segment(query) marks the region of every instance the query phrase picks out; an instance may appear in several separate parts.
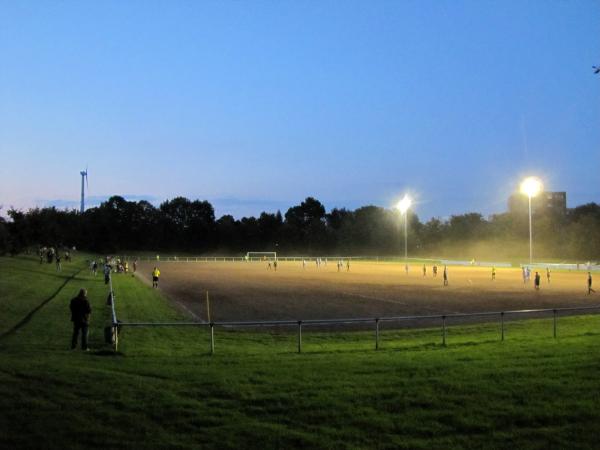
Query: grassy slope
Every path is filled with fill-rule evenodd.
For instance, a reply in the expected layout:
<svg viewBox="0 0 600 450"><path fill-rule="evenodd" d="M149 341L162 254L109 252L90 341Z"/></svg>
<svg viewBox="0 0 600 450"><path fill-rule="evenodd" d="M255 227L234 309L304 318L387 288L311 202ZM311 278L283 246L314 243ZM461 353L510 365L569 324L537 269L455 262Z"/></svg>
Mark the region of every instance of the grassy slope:
<svg viewBox="0 0 600 450"><path fill-rule="evenodd" d="M384 331L381 351L373 352L373 333L305 334L304 354L296 355L294 334L217 331L217 354L208 356L208 337L205 329L123 329L120 355L110 356L102 351L102 330L106 317L106 291L100 276L95 279L83 269L16 332L0 339L0 448L167 447L174 448L223 447L311 447L466 448L495 447L538 448L595 447L600 419L600 351L600 317L560 318L558 340L551 339L552 329L549 321L531 321L508 324L506 342L498 342L497 325L450 328L448 348L441 347L438 330ZM53 268L26 258L0 259L1 334L55 292L84 262L75 262L57 277ZM176 320L182 318L154 291L128 276L114 276L120 319L125 320ZM68 302L82 285L88 287L94 308L91 342L97 353L70 352L68 348L70 330Z"/></svg>

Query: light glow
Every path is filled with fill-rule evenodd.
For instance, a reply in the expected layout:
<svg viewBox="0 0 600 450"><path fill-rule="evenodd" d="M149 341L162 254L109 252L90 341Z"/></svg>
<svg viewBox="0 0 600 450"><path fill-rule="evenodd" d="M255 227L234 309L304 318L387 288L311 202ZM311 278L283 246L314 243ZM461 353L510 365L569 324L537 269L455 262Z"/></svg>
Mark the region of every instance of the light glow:
<svg viewBox="0 0 600 450"><path fill-rule="evenodd" d="M412 203L412 202L411 198L407 195L403 195L405 196L398 202L396 206L402 214L405 214L407 210L411 207Z"/></svg>
<svg viewBox="0 0 600 450"><path fill-rule="evenodd" d="M538 178L534 177L528 177L521 183L520 188L520 192L530 197L534 197L542 191L543 187L542 182Z"/></svg>

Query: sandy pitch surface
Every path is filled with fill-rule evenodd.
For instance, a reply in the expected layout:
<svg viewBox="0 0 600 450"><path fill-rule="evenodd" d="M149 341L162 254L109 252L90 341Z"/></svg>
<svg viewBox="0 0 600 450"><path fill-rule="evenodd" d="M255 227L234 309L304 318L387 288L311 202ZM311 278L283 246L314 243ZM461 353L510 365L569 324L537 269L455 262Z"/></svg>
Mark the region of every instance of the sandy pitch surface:
<svg viewBox="0 0 600 450"><path fill-rule="evenodd" d="M533 289L533 281L524 285L520 269L496 269L496 281L491 281L491 268L448 266L449 286L443 287L442 266L438 270L437 278L432 276L432 266L427 265L427 275L423 276L422 265L411 265L407 275L401 263L351 262L350 270L338 272L336 264L331 262L318 268L313 261L303 269L301 262L279 262L278 271L268 270L266 262L163 262L158 265L161 271L160 287L173 302L195 320L206 320L206 290L210 294L211 319L216 321L281 320L345 318L438 314L579 306L590 306L598 303L597 294L587 295L587 272L554 272L548 284L545 271L539 273L542 277L541 288L538 292ZM153 262L138 263L138 276L150 284Z"/></svg>

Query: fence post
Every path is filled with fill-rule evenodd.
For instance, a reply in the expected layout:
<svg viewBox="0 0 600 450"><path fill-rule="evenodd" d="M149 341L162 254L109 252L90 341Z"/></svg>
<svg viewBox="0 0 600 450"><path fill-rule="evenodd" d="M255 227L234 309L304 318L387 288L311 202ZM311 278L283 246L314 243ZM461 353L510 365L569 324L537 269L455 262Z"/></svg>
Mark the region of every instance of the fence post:
<svg viewBox="0 0 600 450"><path fill-rule="evenodd" d="M214 342L214 325L211 321L210 325L210 329L211 347L211 355L213 355L215 351Z"/></svg>
<svg viewBox="0 0 600 450"><path fill-rule="evenodd" d="M297 343L298 347L297 352L300 353L302 352L302 322L300 319L298 322L298 330Z"/></svg>
<svg viewBox="0 0 600 450"><path fill-rule="evenodd" d="M114 343L113 345L115 354L117 351L118 353L118 325L114 325L112 328L112 332L114 337Z"/></svg>
<svg viewBox="0 0 600 450"><path fill-rule="evenodd" d="M553 309L553 337L556 338L557 336L557 310L555 309Z"/></svg>
<svg viewBox="0 0 600 450"><path fill-rule="evenodd" d="M504 341L504 314L506 313L502 312L501 313L501 341Z"/></svg>
<svg viewBox="0 0 600 450"><path fill-rule="evenodd" d="M444 314L442 317L442 326L443 342L443 346L446 346L446 317Z"/></svg>
<svg viewBox="0 0 600 450"><path fill-rule="evenodd" d="M375 319L376 329L376 336L375 350L378 350L379 348L379 318L377 318Z"/></svg>

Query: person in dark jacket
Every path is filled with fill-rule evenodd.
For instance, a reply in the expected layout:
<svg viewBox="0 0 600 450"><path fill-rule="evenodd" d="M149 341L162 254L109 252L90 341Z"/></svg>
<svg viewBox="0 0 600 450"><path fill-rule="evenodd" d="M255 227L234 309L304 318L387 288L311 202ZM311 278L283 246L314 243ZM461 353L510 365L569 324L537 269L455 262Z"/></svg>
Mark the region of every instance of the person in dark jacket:
<svg viewBox="0 0 600 450"><path fill-rule="evenodd" d="M89 321L91 313L91 307L87 297L87 290L82 288L79 292L78 296L72 299L70 303L71 316L71 320L73 323L73 330L71 348L74 349L77 347L77 343L80 330L81 332L81 346L82 350L87 351L88 349L88 333Z"/></svg>
<svg viewBox="0 0 600 450"><path fill-rule="evenodd" d="M108 285L110 281L110 279L112 268L108 263L105 263L104 268L104 280L106 285Z"/></svg>

